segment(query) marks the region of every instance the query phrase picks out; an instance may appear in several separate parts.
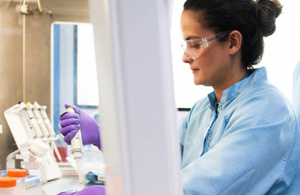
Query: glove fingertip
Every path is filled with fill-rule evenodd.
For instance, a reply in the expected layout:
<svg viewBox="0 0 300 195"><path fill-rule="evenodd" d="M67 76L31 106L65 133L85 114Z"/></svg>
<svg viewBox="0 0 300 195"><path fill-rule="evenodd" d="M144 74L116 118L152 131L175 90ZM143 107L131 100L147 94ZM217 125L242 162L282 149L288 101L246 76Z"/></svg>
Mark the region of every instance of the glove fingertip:
<svg viewBox="0 0 300 195"><path fill-rule="evenodd" d="M68 109L70 107L74 109L75 113L79 114L79 110L76 106L67 104L65 104L65 108Z"/></svg>
<svg viewBox="0 0 300 195"><path fill-rule="evenodd" d="M61 116L60 117L60 121L62 121L68 119L73 119L71 118L76 119L78 119L78 115L74 113L66 113Z"/></svg>
<svg viewBox="0 0 300 195"><path fill-rule="evenodd" d="M65 104L65 108L68 109L66 108L72 107L73 109L73 106L68 104Z"/></svg>

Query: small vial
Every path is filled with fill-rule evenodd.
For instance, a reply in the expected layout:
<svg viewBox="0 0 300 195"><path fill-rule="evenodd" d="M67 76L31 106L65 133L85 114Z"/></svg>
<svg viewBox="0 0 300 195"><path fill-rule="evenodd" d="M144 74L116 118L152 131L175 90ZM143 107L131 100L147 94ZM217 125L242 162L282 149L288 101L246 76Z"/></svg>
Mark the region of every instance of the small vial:
<svg viewBox="0 0 300 195"><path fill-rule="evenodd" d="M14 169L10 170L7 170L7 176L10 177L16 178L17 184L15 191L16 194L19 195L25 195L25 179L27 175L27 171L23 169Z"/></svg>
<svg viewBox="0 0 300 195"><path fill-rule="evenodd" d="M0 180L0 194L3 195L19 195L15 192L16 184L17 186L16 178L8 177L1 177Z"/></svg>

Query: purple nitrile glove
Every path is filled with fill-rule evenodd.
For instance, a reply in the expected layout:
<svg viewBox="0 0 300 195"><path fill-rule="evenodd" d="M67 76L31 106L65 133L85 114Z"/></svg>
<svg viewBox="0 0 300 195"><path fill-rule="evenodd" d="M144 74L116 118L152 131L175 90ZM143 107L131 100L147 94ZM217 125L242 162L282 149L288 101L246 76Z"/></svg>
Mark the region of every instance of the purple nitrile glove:
<svg viewBox="0 0 300 195"><path fill-rule="evenodd" d="M65 104L66 109L67 108L71 107L74 109L75 113L71 113L71 112L65 114L61 116L60 117L61 123L60 121L61 127L62 127L61 132L65 137L64 136L64 141L69 144L70 144L72 139L75 135L79 129L81 129L82 139L83 145L90 144L92 144L96 146L101 150L100 137L100 128L95 120L83 111L76 107L76 106Z"/></svg>
<svg viewBox="0 0 300 195"><path fill-rule="evenodd" d="M83 189L83 190L76 192L70 193L62 192L56 195L106 195L105 188L104 186L100 186L96 185L98 186L93 186L86 188Z"/></svg>

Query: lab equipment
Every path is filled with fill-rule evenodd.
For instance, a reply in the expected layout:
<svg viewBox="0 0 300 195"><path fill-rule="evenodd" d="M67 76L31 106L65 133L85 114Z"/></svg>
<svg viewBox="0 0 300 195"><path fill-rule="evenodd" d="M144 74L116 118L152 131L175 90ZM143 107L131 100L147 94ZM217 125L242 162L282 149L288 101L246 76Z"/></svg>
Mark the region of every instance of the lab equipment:
<svg viewBox="0 0 300 195"><path fill-rule="evenodd" d="M91 171L87 173L86 173L84 177L84 178L90 182L98 183L100 184L104 184L105 182L105 174L91 172Z"/></svg>
<svg viewBox="0 0 300 195"><path fill-rule="evenodd" d="M6 171L5 169L0 169L0 177L6 177L7 176Z"/></svg>
<svg viewBox="0 0 300 195"><path fill-rule="evenodd" d="M38 138L42 138L43 136L42 130L41 130L37 121L33 113L33 107L31 103L30 105L28 101L26 104L27 108L26 106L25 110L27 113L30 120L31 125L32 125L34 130L37 137ZM23 104L23 102L20 102L20 104Z"/></svg>
<svg viewBox="0 0 300 195"><path fill-rule="evenodd" d="M15 194L20 195L25 195L25 179L27 175L27 171L23 169L10 169L12 170L7 170L7 176L10 177L16 178L17 185L16 186L15 190Z"/></svg>
<svg viewBox="0 0 300 195"><path fill-rule="evenodd" d="M78 130L80 128L82 132L82 139L83 145L90 144L92 144L96 146L101 150L100 138L100 134L99 130L100 128L95 120L83 111L76 107L71 105L65 104L66 109L67 108L71 108L76 112L74 113L67 113L61 116L60 118L61 122L60 123L62 127L61 132L65 137L64 140L70 145L70 141ZM78 124L78 126L74 126L73 124ZM70 126L68 125L72 125L72 129ZM80 120L78 120L78 115L79 117Z"/></svg>
<svg viewBox="0 0 300 195"><path fill-rule="evenodd" d="M35 187L40 185L40 180L38 176L36 175L27 175L27 177L25 179L25 190L30 188Z"/></svg>
<svg viewBox="0 0 300 195"><path fill-rule="evenodd" d="M60 156L60 159L56 154L58 153L55 153L55 157L58 162L60 161L61 162L67 162L66 158L68 157L68 147L67 143L63 140L63 136L64 135L61 134L57 135L57 140L55 140L55 145L57 148L59 152Z"/></svg>
<svg viewBox="0 0 300 195"><path fill-rule="evenodd" d="M42 118L40 113L39 110L35 109L35 107L29 102L27 102L26 105L32 110L38 124L40 128L43 135L43 139L46 140L48 140L49 136L49 133L47 128L44 122L43 118Z"/></svg>
<svg viewBox="0 0 300 195"><path fill-rule="evenodd" d="M23 113L29 126L30 132L32 138L37 138L37 135L35 130L31 122L30 116L29 115L26 110L27 108L26 104L21 101L17 104L19 104L19 108L13 111L17 112L19 111L20 113L21 109Z"/></svg>
<svg viewBox="0 0 300 195"><path fill-rule="evenodd" d="M5 117L10 128L12 134L14 138L17 145L28 145L29 140L30 141L37 137L36 136L35 132L30 122L30 120L25 109L27 107L23 102L22 104L21 102L17 104L8 109L4 112Z"/></svg>
<svg viewBox="0 0 300 195"><path fill-rule="evenodd" d="M3 195L15 195L15 191L17 183L16 178L8 177L1 177L0 180L0 194Z"/></svg>
<svg viewBox="0 0 300 195"><path fill-rule="evenodd" d="M38 104L39 103L35 101L33 105L34 105L35 109L39 110L40 111L46 125L49 132L50 137L55 137L55 133L52 125L50 121L46 112L46 108L47 108L46 106L42 106Z"/></svg>
<svg viewBox="0 0 300 195"><path fill-rule="evenodd" d="M101 180L104 178L105 172L105 165L102 151L99 150L96 146L92 145L84 145L83 148L82 156L81 161L82 166L81 169L83 175L85 176L90 172L94 173L100 176L98 181L97 179L95 183L103 183L99 180ZM84 177L86 182L88 182L87 178L85 177Z"/></svg>
<svg viewBox="0 0 300 195"><path fill-rule="evenodd" d="M55 151L55 153L59 161L62 162L62 159L57 147L55 143L55 140L57 140L54 130L51 124L46 112L45 113L46 107L47 106L41 106L35 101L33 105L33 110L36 117L40 123L41 127L43 130L45 136L47 136L52 149L51 151Z"/></svg>
<svg viewBox="0 0 300 195"><path fill-rule="evenodd" d="M73 157L76 161L77 166L77 170L79 181L79 183L83 183L83 180L81 170L81 163L82 145L82 140L81 131L79 128L77 132L74 137L73 139L72 137L71 144L71 150ZM68 107L66 112L62 113L61 116L62 118L65 114L70 113L75 113L74 109L72 107ZM78 114L77 117L79 117Z"/></svg>
<svg viewBox="0 0 300 195"><path fill-rule="evenodd" d="M49 146L41 141L37 140L35 140L30 146L28 150L28 151L23 153L23 160L21 163L28 171L31 175L38 175L40 179L40 183L43 184L47 182L47 175L48 173L47 168L48 164L47 160L46 155L49 150Z"/></svg>
<svg viewBox="0 0 300 195"><path fill-rule="evenodd" d="M14 151L7 156L6 161L6 168L8 169L12 169L16 168L16 160L17 160L16 156L21 153L19 152L21 151L17 150L15 151Z"/></svg>
<svg viewBox="0 0 300 195"><path fill-rule="evenodd" d="M143 6L129 6L125 2L112 4L112 6L106 6L108 1L102 1L90 0L90 16L94 29L96 54L102 53L96 56L98 75L100 120L101 128L102 143L105 150L106 176L107 190L108 194L115 194L122 195L139 193L145 195L182 195L179 160L180 156L178 149L178 134L176 130L175 102L174 97L170 39L169 8L172 1L163 1L159 0L145 1L135 0L131 1ZM157 47L136 48L141 43L146 44L153 43ZM136 28L128 28L127 23L143 26L142 32ZM143 64L147 64L147 71L142 69L139 60L143 59ZM129 37L133 34L143 38L147 33L147 40ZM146 30L150 21L153 26L152 30ZM138 17L141 13L148 17ZM132 60L131 56L135 56L137 60ZM103 48L113 48L104 51ZM104 12L109 8L110 13ZM117 181L118 185L113 185ZM137 17L130 17L136 15Z"/></svg>
<svg viewBox="0 0 300 195"><path fill-rule="evenodd" d="M34 136L32 132L35 132L34 127L32 123L33 120L29 118L28 112L28 106L21 102L5 110L4 114L8 124L17 146L18 150L8 155L7 160L7 164L9 168L16 168L15 159L20 160L24 167L26 163L28 167L30 164L23 162L26 161L26 156L28 156L29 147L31 146L33 142L38 141L43 141L47 145L49 145L49 140L45 139L42 139L42 137ZM62 176L61 172L57 163L54 157L49 150L47 151L45 156L47 160L47 180L51 180L59 178ZM29 172L28 175L36 175L32 172ZM34 117L32 109L31 113ZM37 126L39 125L35 120Z"/></svg>

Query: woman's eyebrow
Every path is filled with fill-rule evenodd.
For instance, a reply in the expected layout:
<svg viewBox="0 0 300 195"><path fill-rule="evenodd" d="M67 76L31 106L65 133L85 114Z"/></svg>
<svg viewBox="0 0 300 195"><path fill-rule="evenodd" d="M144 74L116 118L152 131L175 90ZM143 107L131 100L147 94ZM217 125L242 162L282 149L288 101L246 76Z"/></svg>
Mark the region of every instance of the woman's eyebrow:
<svg viewBox="0 0 300 195"><path fill-rule="evenodd" d="M203 37L195 36L188 36L185 40L197 39L201 39Z"/></svg>

